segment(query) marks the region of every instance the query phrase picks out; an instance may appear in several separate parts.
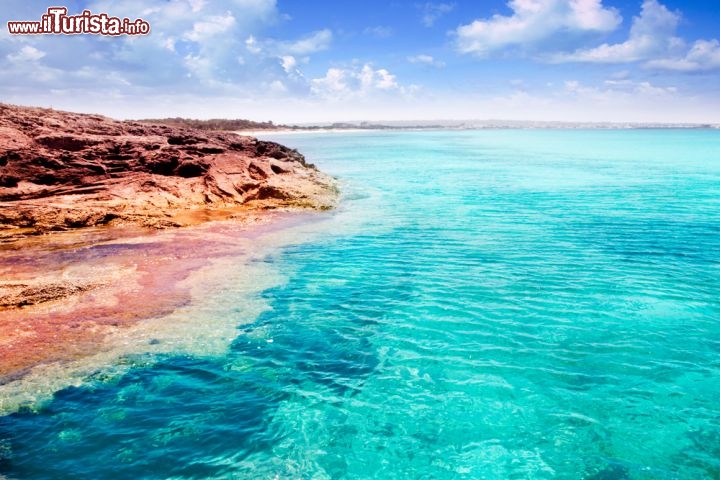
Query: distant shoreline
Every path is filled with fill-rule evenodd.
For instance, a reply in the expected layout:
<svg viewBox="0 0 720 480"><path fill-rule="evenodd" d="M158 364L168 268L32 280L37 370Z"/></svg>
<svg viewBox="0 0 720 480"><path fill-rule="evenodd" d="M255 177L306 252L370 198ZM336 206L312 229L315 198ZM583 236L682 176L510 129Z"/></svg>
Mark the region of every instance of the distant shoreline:
<svg viewBox="0 0 720 480"><path fill-rule="evenodd" d="M327 130L447 130L511 129L720 129L720 123L688 123L680 122L676 123L648 122L578 122L556 121L527 121L505 120L473 120L471 121L412 121L402 122L398 121L382 122L351 122L335 123L327 125L305 125L291 126L279 125L273 130L302 130L306 131Z"/></svg>
<svg viewBox="0 0 720 480"><path fill-rule="evenodd" d="M162 119L138 120L142 123L158 123L176 127L185 127L209 131L228 131L246 135L252 135L274 133L317 133L371 131L419 131L442 130L460 131L469 130L530 129L585 130L589 129L612 130L656 129L720 129L720 123L693 123L679 122L675 123L655 122L581 122L559 121L501 120L492 119L484 120L419 120L397 121L351 121L311 124L276 124L270 121L260 122L243 119L218 119L200 120L176 117Z"/></svg>
<svg viewBox="0 0 720 480"><path fill-rule="evenodd" d="M566 125L503 125L463 127L447 127L435 126L423 127L419 126L405 127L385 127L381 128L365 127L357 127L351 128L339 127L284 128L252 130L236 130L232 132L239 135L256 137L265 135L280 134L285 135L300 134L323 133L327 134L369 132L396 132L461 131L500 130L603 130L611 131L644 130L720 130L720 125L709 125L663 124L653 125L649 124L605 125L588 125L584 124Z"/></svg>

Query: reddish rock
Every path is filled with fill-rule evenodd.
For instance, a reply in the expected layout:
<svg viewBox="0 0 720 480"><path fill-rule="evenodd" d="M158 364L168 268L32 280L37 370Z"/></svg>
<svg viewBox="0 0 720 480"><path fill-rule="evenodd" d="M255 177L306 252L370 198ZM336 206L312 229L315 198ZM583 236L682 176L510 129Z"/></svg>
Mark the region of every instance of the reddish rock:
<svg viewBox="0 0 720 480"><path fill-rule="evenodd" d="M211 132L129 121L118 121L100 116L0 104L0 239L17 238L22 235L123 222L156 227L180 226L192 223L187 213L196 210L233 210L235 216L237 211L285 208L330 209L338 196L335 181L306 162L300 153L278 144L229 133Z"/></svg>

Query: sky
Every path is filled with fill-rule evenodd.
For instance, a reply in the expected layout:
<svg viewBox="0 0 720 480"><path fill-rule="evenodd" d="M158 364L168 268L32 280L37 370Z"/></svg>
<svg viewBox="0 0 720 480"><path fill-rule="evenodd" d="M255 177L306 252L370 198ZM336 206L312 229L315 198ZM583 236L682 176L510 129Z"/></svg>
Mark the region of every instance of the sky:
<svg viewBox="0 0 720 480"><path fill-rule="evenodd" d="M409 120L505 120L720 123L720 10L716 0L384 0L343 1L305 0L68 0L49 3L37 0L3 0L0 21L0 102L103 114L116 118L242 118L279 123ZM142 36L60 35L10 35L7 21L39 21L49 6L65 5L70 16L86 10L132 20L141 18L151 25L150 34Z"/></svg>

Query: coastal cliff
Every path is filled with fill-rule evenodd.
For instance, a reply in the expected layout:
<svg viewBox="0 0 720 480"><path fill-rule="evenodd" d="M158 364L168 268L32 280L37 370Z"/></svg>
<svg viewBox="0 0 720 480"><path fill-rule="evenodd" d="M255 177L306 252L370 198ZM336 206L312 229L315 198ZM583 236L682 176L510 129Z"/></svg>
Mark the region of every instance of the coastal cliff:
<svg viewBox="0 0 720 480"><path fill-rule="evenodd" d="M272 209L330 209L338 194L334 180L306 162L302 154L281 145L231 133L211 132L164 125L114 120L106 117L0 104L0 241L45 232L108 224L133 224L160 228L198 223L198 218L242 217L245 212Z"/></svg>

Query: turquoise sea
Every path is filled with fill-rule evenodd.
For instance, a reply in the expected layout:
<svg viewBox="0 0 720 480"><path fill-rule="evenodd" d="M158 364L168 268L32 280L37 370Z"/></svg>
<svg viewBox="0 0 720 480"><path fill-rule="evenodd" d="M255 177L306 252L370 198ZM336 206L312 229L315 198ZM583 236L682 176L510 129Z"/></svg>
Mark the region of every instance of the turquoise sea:
<svg viewBox="0 0 720 480"><path fill-rule="evenodd" d="M8 411L0 419L0 476L9 479L578 479L720 479L720 130L486 130L482 131L362 132L277 135L271 138L300 150L309 160L341 180L344 197L339 209L288 232L286 240L254 261L253 273L268 283L258 294L244 291L236 275L221 275L212 308L189 305L184 310L198 326L191 336L199 342L217 319L231 319L236 332L222 349L153 353L153 348L122 357L122 367L105 364L79 384L61 389L50 400ZM250 300L264 303L255 316L237 313Z"/></svg>

